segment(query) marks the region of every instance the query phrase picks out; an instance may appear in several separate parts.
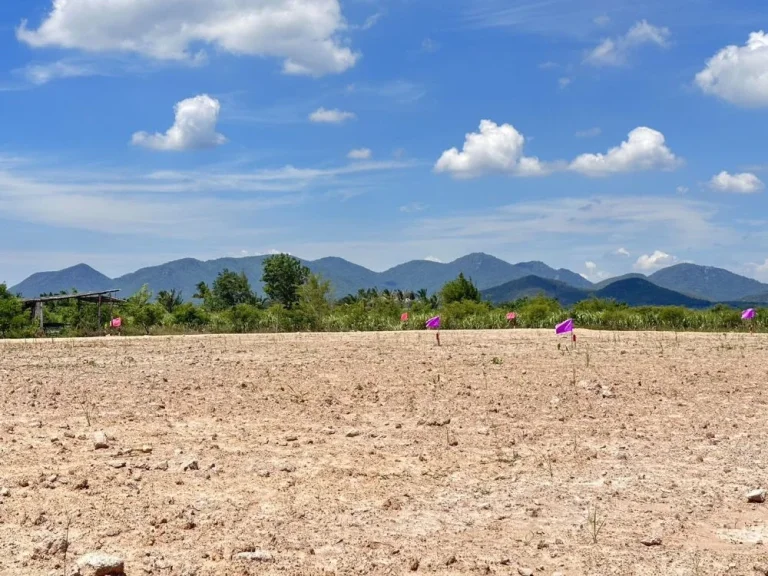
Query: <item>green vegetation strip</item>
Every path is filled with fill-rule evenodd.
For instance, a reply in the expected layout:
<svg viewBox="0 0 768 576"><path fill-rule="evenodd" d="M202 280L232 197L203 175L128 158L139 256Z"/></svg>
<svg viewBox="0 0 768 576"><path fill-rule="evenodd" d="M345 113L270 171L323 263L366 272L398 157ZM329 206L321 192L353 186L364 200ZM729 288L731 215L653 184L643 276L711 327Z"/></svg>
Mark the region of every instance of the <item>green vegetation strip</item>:
<svg viewBox="0 0 768 576"><path fill-rule="evenodd" d="M741 310L720 304L700 311L679 307L631 307L613 300L587 299L565 309L555 300L543 297L526 298L497 306L481 301L481 295L470 279L461 276L445 285L439 293L430 295L424 289L416 292L364 290L336 301L332 300L330 283L311 273L298 260L287 255L276 255L264 261L265 298L257 297L245 276L225 269L210 287L201 282L194 297L200 303L184 302L181 294L164 291L154 297L146 287L112 310L112 315L124 319L119 333L127 335L152 334L285 332L312 331L322 332L424 330L427 319L440 313L443 329L507 329L512 327L506 316L511 310L517 313L515 328L550 328L569 317L574 319L577 328L614 330L727 331L768 331L768 309L758 309L756 318L749 324L741 320ZM45 321L51 325L62 326L53 336L91 336L117 331L98 324L97 305L74 300L45 304ZM19 299L0 283L0 338L19 338L40 336L39 327ZM408 321L401 322L402 312L408 312Z"/></svg>

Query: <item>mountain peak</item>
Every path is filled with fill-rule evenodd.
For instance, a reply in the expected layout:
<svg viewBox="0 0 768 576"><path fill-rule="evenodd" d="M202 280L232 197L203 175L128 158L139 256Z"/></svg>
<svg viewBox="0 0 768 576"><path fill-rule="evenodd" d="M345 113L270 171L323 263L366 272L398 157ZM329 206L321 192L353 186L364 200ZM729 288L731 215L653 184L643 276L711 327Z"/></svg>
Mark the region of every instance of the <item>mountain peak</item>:
<svg viewBox="0 0 768 576"><path fill-rule="evenodd" d="M756 280L738 275L725 269L688 263L681 263L658 271L649 276L649 280L662 287L696 297L713 301L736 301L746 296L765 292L768 287Z"/></svg>

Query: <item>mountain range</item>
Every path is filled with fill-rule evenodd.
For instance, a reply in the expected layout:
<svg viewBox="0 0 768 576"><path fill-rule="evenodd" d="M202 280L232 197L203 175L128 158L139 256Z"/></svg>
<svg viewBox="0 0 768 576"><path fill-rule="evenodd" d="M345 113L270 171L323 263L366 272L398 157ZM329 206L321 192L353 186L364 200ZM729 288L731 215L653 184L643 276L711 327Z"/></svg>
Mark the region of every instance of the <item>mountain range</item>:
<svg viewBox="0 0 768 576"><path fill-rule="evenodd" d="M512 264L486 254L476 253L445 263L422 260L410 261L382 272L375 272L340 258L330 257L312 261L303 261L311 271L330 281L337 297L356 292L362 288L417 290L423 288L432 294L461 273L471 278L488 299L499 302L542 293L557 298L566 305L593 295L625 301L631 305L652 304L660 305L671 304L699 307L715 302L768 302L768 285L723 269L682 263L648 275L630 274L593 284L582 276L567 269L554 269L541 262L525 262ZM245 272L256 292L263 293L261 278L263 262L267 255L239 258L227 258L205 261L188 258L138 270L117 278L110 278L83 263L57 272L35 273L10 290L30 298L45 293L75 290L82 292L119 288L123 297L133 294L146 283L155 294L161 290L180 289L187 300L195 293L197 284L201 281L211 284L224 268L237 272Z"/></svg>

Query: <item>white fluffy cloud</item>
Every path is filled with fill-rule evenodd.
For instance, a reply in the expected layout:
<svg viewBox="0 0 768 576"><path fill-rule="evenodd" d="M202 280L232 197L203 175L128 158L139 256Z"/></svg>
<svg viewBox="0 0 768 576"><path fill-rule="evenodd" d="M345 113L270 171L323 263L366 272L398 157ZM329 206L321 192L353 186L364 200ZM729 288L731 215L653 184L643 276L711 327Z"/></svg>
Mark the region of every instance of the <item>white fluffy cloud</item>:
<svg viewBox="0 0 768 576"><path fill-rule="evenodd" d="M333 109L329 110L321 107L309 115L309 121L316 123L326 123L339 124L356 117L354 113Z"/></svg>
<svg viewBox="0 0 768 576"><path fill-rule="evenodd" d="M482 120L478 132L467 134L462 151L454 147L442 153L434 168L436 172L447 172L458 178L471 178L489 174L505 174L521 176L539 176L566 169L594 177L620 173L659 169L670 170L679 166L683 161L676 157L666 145L665 138L662 133L647 127L639 127L630 132L626 141L602 154L582 154L570 163L560 161L544 162L535 157L524 157L525 137L509 124L498 125L491 120ZM576 135L583 136L597 135L598 128Z"/></svg>
<svg viewBox="0 0 768 576"><path fill-rule="evenodd" d="M747 42L744 46L729 45L721 50L707 62L705 69L696 75L695 81L701 90L737 105L753 107L768 106L768 34L761 31L751 33Z"/></svg>
<svg viewBox="0 0 768 576"><path fill-rule="evenodd" d="M677 263L678 259L674 256L658 250L656 250L650 255L641 255L634 264L635 269L642 271L652 271L671 266Z"/></svg>
<svg viewBox="0 0 768 576"><path fill-rule="evenodd" d="M585 261L585 267L587 271L585 274L581 274L581 276L588 280L593 281L599 281L604 279L610 277L609 273L599 269L598 265L592 261Z"/></svg>
<svg viewBox="0 0 768 576"><path fill-rule="evenodd" d="M356 160L369 160L372 156L372 151L367 148L362 148L358 149L354 149L350 151L347 155L349 159Z"/></svg>
<svg viewBox="0 0 768 576"><path fill-rule="evenodd" d="M200 58L200 53L192 51L202 44L231 54L251 56L269 56L283 59L283 71L290 74L319 75L342 72L354 66L359 57L338 36L347 27L338 0L102 0L53 0L51 9L37 29L31 28L24 20L16 31L19 40L35 48L56 47L98 53L133 53L157 60L193 61Z"/></svg>
<svg viewBox="0 0 768 576"><path fill-rule="evenodd" d="M615 251L615 255L626 257L630 257L630 253L626 248L622 247L621 247Z"/></svg>
<svg viewBox="0 0 768 576"><path fill-rule="evenodd" d="M610 174L657 169L667 170L676 168L681 162L665 144L665 138L662 133L647 127L638 127L630 132L627 140L620 145L611 149L605 154L584 154L576 158L570 165L570 169L589 176L602 176Z"/></svg>
<svg viewBox="0 0 768 576"><path fill-rule="evenodd" d="M435 172L446 172L460 178L470 178L492 173L508 174L522 176L533 176L546 174L546 169L538 158L523 156L525 137L510 124L499 125L489 120L481 120L478 132L467 134L462 152L454 147L444 152L435 165Z"/></svg>
<svg viewBox="0 0 768 576"><path fill-rule="evenodd" d="M180 151L215 147L226 142L226 138L215 131L220 110L220 104L217 100L206 95L200 95L195 97L181 101L175 105L175 121L172 127L164 134L159 133L151 134L144 132L138 132L134 134L132 140L132 144L157 150L170 151Z"/></svg>
<svg viewBox="0 0 768 576"><path fill-rule="evenodd" d="M626 64L631 51L644 44L652 44L662 47L666 47L671 33L667 28L653 26L645 20L638 22L628 31L626 35L615 38L608 38L604 40L587 55L585 62L594 66L621 66Z"/></svg>
<svg viewBox="0 0 768 576"><path fill-rule="evenodd" d="M755 175L751 173L730 174L726 171L723 171L712 178L710 182L710 187L715 190L722 192L726 192L748 194L761 191L764 187L763 182Z"/></svg>

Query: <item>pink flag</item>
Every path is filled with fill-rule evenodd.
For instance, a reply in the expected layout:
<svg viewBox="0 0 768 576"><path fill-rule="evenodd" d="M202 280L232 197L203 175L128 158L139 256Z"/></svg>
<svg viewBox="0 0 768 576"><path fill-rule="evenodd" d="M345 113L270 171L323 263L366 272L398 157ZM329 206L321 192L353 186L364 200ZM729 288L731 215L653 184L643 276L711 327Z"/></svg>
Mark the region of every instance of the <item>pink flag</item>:
<svg viewBox="0 0 768 576"><path fill-rule="evenodd" d="M754 319L756 315L756 311L755 310L750 308L750 309L745 310L742 314L742 320L750 320Z"/></svg>
<svg viewBox="0 0 768 576"><path fill-rule="evenodd" d="M426 322L426 328L431 329L439 329L440 327L440 316L437 316L430 319Z"/></svg>
<svg viewBox="0 0 768 576"><path fill-rule="evenodd" d="M506 316L506 317L508 321L512 321L516 319L516 313L514 312L509 312Z"/></svg>
<svg viewBox="0 0 768 576"><path fill-rule="evenodd" d="M401 322L407 322L409 318L407 311L406 313L401 314Z"/></svg>
<svg viewBox="0 0 768 576"><path fill-rule="evenodd" d="M114 328L120 328L122 323L122 322L121 318L117 317L119 318L114 318L111 322L111 327Z"/></svg>
<svg viewBox="0 0 768 576"><path fill-rule="evenodd" d="M556 335L567 334L565 333L573 332L574 327L574 323L573 319L567 319L567 320L557 325L556 325L555 329Z"/></svg>

